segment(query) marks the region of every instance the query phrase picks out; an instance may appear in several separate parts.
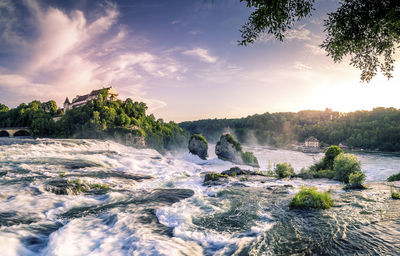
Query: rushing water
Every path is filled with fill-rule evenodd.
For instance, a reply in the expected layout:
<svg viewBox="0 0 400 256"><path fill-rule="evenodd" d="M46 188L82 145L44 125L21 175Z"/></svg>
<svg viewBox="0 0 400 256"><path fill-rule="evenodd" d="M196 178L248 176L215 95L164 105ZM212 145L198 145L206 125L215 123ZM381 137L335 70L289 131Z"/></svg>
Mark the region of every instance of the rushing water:
<svg viewBox="0 0 400 256"><path fill-rule="evenodd" d="M371 154L358 154L369 182L367 190L344 192L338 182L323 179L313 180L280 180L258 176L232 178L227 184L215 186L203 186L204 172L226 170L234 165L216 158L211 144L210 159L205 161L187 153L161 155L153 150L138 150L109 141L89 140L57 140L53 139L33 140L1 139L0 144L0 255L329 255L400 255L400 202L390 198L391 187L400 183L389 184L382 182L389 176L400 171L400 157L395 155ZM320 159L323 155L271 149L264 147L248 147L259 159L262 171L279 162L291 162L297 171ZM289 210L288 205L293 196L303 184L330 190L335 201L335 206L328 210ZM109 190L76 194L70 193L61 194L47 188L52 184L78 178L90 184L108 184Z"/></svg>

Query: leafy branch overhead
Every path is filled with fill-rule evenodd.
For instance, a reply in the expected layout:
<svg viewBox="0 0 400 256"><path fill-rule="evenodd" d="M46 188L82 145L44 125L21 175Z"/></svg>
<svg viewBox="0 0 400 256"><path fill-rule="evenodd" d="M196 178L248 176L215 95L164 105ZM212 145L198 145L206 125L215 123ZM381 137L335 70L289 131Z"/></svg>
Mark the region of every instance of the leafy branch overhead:
<svg viewBox="0 0 400 256"><path fill-rule="evenodd" d="M335 62L341 62L345 56L349 56L351 65L361 70L361 81L369 82L380 70L387 78L391 78L394 68L394 56L400 40L400 1L396 0L342 0L339 7L335 12L329 13L327 18L324 22L326 37L321 46ZM238 44L244 46L255 43L263 33L271 34L278 40L283 41L286 33L301 19L311 15L315 0L240 0L247 3L247 7L256 9L251 14L247 22L240 31L242 40Z"/></svg>

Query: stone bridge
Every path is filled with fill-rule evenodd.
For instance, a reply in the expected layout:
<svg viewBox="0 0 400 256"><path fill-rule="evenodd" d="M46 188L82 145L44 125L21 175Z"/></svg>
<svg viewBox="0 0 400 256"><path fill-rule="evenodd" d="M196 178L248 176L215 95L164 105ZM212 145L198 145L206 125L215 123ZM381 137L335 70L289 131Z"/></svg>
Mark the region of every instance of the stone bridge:
<svg viewBox="0 0 400 256"><path fill-rule="evenodd" d="M8 128L0 128L0 137L9 137L11 138L21 136L30 136L31 134L29 127L10 127Z"/></svg>

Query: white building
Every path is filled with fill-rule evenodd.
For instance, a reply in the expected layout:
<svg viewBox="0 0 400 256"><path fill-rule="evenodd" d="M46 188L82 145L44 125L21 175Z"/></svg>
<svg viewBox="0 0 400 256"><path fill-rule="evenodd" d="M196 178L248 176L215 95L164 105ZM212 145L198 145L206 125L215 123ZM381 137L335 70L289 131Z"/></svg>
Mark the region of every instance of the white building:
<svg viewBox="0 0 400 256"><path fill-rule="evenodd" d="M67 97L64 103L64 111L70 110L74 107L79 107L84 105L91 100L95 100L99 98L100 93L103 89L107 89L108 94L106 99L103 99L107 101L117 100L118 93L117 93L115 89L111 86L111 87L95 90L88 94L80 96L78 94L72 101L71 103Z"/></svg>
<svg viewBox="0 0 400 256"><path fill-rule="evenodd" d="M304 146L306 147L315 148L319 148L320 144L319 146L319 141L314 137L312 136L308 138L305 141Z"/></svg>

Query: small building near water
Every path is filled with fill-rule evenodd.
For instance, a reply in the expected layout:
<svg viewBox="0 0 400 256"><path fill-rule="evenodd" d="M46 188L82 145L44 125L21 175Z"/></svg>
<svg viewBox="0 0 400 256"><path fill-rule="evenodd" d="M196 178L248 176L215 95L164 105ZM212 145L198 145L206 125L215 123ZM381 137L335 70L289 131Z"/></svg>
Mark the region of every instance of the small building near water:
<svg viewBox="0 0 400 256"><path fill-rule="evenodd" d="M315 137L311 136L312 137L307 138L304 143L304 146L307 147L317 147L321 146L319 144L319 142Z"/></svg>
<svg viewBox="0 0 400 256"><path fill-rule="evenodd" d="M303 148L303 152L319 152L320 148L320 145L319 140L312 136L305 140Z"/></svg>

